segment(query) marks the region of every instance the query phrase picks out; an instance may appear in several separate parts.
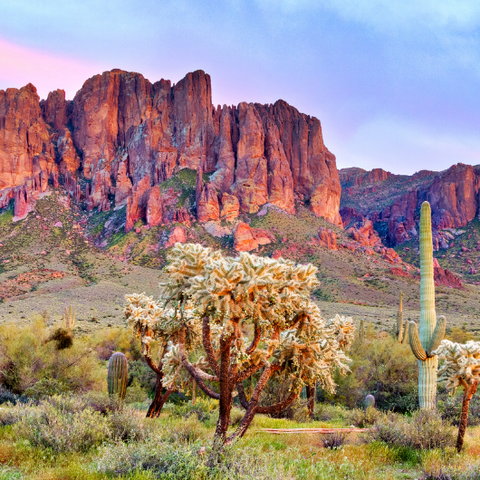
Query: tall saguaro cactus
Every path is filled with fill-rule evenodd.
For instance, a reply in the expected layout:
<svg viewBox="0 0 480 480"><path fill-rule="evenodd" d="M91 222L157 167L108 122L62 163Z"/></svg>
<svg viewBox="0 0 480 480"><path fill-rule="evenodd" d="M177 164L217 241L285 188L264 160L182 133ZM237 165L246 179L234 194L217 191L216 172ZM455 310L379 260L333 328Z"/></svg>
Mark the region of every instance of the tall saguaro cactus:
<svg viewBox="0 0 480 480"><path fill-rule="evenodd" d="M420 295L420 325L418 330L416 322L410 322L409 337L411 348L418 361L419 373L418 383L420 408L432 410L436 408L436 387L438 359L432 352L438 348L445 334L446 322L445 317L441 316L436 321L435 302L435 294L431 221L431 210L429 202L423 202L421 207L420 224L420 268L421 272Z"/></svg>

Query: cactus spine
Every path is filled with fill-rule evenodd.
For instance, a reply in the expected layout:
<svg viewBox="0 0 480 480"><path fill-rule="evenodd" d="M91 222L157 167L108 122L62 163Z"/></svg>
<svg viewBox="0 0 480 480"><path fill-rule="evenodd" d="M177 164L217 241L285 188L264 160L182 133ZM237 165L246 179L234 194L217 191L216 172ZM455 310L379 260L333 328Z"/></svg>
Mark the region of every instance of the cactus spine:
<svg viewBox="0 0 480 480"><path fill-rule="evenodd" d="M126 356L120 352L116 352L111 357L109 361L107 381L108 385L108 392L111 396L115 395L122 400L125 398L127 386L128 374L128 366Z"/></svg>
<svg viewBox="0 0 480 480"><path fill-rule="evenodd" d="M432 410L436 405L436 387L438 359L432 353L439 345L444 336L446 324L445 317L440 317L436 322L434 273L433 262L433 250L431 224L431 210L429 202L422 202L420 218L420 268L421 272L420 295L420 324L418 329L414 322L410 322L409 329L409 338L411 347L414 354L418 358L419 374L418 383L420 408Z"/></svg>

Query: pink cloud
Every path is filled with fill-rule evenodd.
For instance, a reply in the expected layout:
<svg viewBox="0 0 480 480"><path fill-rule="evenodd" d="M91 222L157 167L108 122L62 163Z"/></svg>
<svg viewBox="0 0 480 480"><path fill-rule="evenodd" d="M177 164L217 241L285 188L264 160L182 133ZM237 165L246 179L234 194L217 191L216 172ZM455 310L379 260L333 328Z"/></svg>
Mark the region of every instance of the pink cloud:
<svg viewBox="0 0 480 480"><path fill-rule="evenodd" d="M102 71L101 65L97 64L25 47L9 42L0 38L0 89L12 88L19 88L29 83L34 84L41 98L46 98L49 92L58 88L66 90L66 97L71 99L87 78Z"/></svg>

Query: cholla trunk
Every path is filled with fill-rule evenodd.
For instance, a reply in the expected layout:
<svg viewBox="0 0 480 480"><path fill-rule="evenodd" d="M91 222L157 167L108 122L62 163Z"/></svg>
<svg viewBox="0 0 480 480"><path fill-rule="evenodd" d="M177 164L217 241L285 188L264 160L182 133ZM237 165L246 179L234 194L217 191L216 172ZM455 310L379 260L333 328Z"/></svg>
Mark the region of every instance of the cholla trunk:
<svg viewBox="0 0 480 480"><path fill-rule="evenodd" d="M458 452L462 450L464 442L464 438L466 430L468 420L469 404L472 397L477 391L478 382L476 382L466 388L464 393L462 405L462 410L456 447Z"/></svg>
<svg viewBox="0 0 480 480"><path fill-rule="evenodd" d="M232 335L225 339L223 337L220 341L220 364L219 385L220 389L219 410L219 416L216 429L214 436L214 445L220 448L225 444L227 432L229 426L231 410L233 403L233 390L235 386L231 384L229 372L230 368L230 355L232 340Z"/></svg>
<svg viewBox="0 0 480 480"><path fill-rule="evenodd" d="M424 202L421 207L420 230L420 268L421 272L420 295L420 306L421 310L420 315L419 336L421 344L425 350L429 349L436 324L435 297L435 292L433 258L433 249L431 225L431 210L428 202ZM418 388L419 386L419 398L420 408L425 409L432 410L436 408L436 394L437 372L438 361L436 356L418 361L419 373Z"/></svg>
<svg viewBox="0 0 480 480"><path fill-rule="evenodd" d="M307 399L307 405L308 413L310 418L313 418L315 402L315 396L316 390L315 386L308 386L306 387Z"/></svg>
<svg viewBox="0 0 480 480"><path fill-rule="evenodd" d="M157 418L160 414L163 407L169 397L174 390L168 390L162 394L161 381L160 386L156 388L155 397L150 406L146 414L146 418Z"/></svg>

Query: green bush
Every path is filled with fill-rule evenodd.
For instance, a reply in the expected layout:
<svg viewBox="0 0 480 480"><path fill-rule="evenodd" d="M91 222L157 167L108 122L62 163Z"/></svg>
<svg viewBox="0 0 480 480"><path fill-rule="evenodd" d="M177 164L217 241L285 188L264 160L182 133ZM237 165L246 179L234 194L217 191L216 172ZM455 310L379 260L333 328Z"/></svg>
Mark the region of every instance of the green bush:
<svg viewBox="0 0 480 480"><path fill-rule="evenodd" d="M166 408L171 415L178 417L182 417L186 419L194 417L204 424L210 425L214 425L218 418L218 401L213 399L199 397L194 404L189 401L177 404L167 404Z"/></svg>
<svg viewBox="0 0 480 480"><path fill-rule="evenodd" d="M463 396L463 391L458 391L456 394L452 395L443 392L438 394L437 399L437 408L443 419L450 421L454 425L458 427L460 420ZM480 396L474 395L471 400L469 405L468 426L476 426L480 424Z"/></svg>
<svg viewBox="0 0 480 480"><path fill-rule="evenodd" d="M321 389L317 393L317 401L341 404L351 408L362 407L366 395L371 394L375 396L377 409L404 413L410 412L418 408L417 362L412 354L408 344L399 344L393 337L377 338L368 338L364 343L355 342L348 355L352 358L351 373L346 376L336 375L335 380L338 385L336 393L332 395L326 395Z"/></svg>
<svg viewBox="0 0 480 480"><path fill-rule="evenodd" d="M63 412L47 402L34 408L26 409L19 421L14 425L14 432L18 437L29 441L32 446L51 449L54 453L83 452L101 444L111 436L110 426L106 417L88 408L73 414Z"/></svg>
<svg viewBox="0 0 480 480"><path fill-rule="evenodd" d="M58 352L52 342L44 343L49 337L49 331L43 320L37 320L26 326L19 326L12 323L0 325L0 346L2 347L0 355L0 382L5 389L17 395L23 394L27 392L37 399L46 396L67 391L78 392L101 388L105 380L103 368L95 354L90 348L86 338L76 338L72 347Z"/></svg>
<svg viewBox="0 0 480 480"><path fill-rule="evenodd" d="M125 407L116 411L115 411L108 416L110 435L114 440L123 441L142 441L147 437L147 432L142 419L138 415L135 409L129 407Z"/></svg>
<svg viewBox="0 0 480 480"><path fill-rule="evenodd" d="M405 447L409 447L422 450L451 447L455 445L456 436L453 428L450 423L444 420L435 412L424 410L419 410L413 413L411 417L407 417L391 413L379 419L370 430L369 434L370 440L379 440L395 446Z"/></svg>
<svg viewBox="0 0 480 480"><path fill-rule="evenodd" d="M104 447L97 458L94 467L96 471L114 476L127 476L138 472L151 471L155 479L176 480L282 480L292 479L292 475L285 472L281 464L272 464L268 455L251 448L229 448L220 456L217 464L211 465L211 451L204 449L197 443L179 448L174 444L163 443L151 438L148 442L127 444L121 443Z"/></svg>

